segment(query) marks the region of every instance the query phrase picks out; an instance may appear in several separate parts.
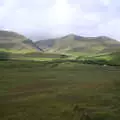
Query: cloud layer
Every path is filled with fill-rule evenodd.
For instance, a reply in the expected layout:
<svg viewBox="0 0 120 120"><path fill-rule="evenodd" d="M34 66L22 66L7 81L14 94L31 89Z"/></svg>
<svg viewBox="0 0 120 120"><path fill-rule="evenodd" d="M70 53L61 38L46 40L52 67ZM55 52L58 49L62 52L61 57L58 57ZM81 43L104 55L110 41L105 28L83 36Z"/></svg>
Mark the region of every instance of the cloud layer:
<svg viewBox="0 0 120 120"><path fill-rule="evenodd" d="M35 39L35 37L54 37L71 33L79 34L80 35L91 36L106 35L117 39L120 40L120 36L119 32L120 26L120 1L118 0L42 0L0 0L0 29L12 30L13 31L19 32Z"/></svg>

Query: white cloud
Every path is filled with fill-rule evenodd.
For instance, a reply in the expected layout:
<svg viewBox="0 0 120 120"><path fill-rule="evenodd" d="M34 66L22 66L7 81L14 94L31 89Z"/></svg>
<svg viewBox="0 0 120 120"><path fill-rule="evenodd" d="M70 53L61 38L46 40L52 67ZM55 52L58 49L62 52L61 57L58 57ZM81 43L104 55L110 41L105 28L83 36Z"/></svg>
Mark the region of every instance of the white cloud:
<svg viewBox="0 0 120 120"><path fill-rule="evenodd" d="M99 33L104 34L108 36L110 36L119 40L120 40L119 30L120 28L120 19L114 19L110 21L105 24L105 23L99 25L98 27Z"/></svg>
<svg viewBox="0 0 120 120"><path fill-rule="evenodd" d="M0 5L0 27L5 29L9 29L18 32L22 33L27 34L27 35L32 33L35 34L35 33L39 34L48 33L54 36L60 34L65 34L71 32L84 34L82 35L92 35L90 36L97 35L107 35L108 33L118 39L120 39L119 31L120 27L119 22L120 24L120 14L119 16L120 8L119 10L120 3L116 0L64 0L14 0L1 0Z"/></svg>
<svg viewBox="0 0 120 120"><path fill-rule="evenodd" d="M106 6L108 6L111 2L113 0L99 0Z"/></svg>

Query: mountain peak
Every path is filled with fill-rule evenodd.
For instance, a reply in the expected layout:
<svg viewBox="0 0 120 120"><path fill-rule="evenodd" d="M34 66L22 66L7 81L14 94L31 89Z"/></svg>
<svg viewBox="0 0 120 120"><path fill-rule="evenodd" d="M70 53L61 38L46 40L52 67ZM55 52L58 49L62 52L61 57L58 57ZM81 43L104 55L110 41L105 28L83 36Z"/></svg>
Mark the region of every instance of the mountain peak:
<svg viewBox="0 0 120 120"><path fill-rule="evenodd" d="M12 50L19 51L23 50L28 51L39 51L38 47L30 40L27 40L29 39L25 37L25 36L15 32L10 31L0 30L0 49L5 50L9 50L7 51Z"/></svg>
<svg viewBox="0 0 120 120"><path fill-rule="evenodd" d="M98 38L105 39L112 39L106 36L98 36Z"/></svg>
<svg viewBox="0 0 120 120"><path fill-rule="evenodd" d="M120 42L116 41L113 39L105 36L91 37L85 37L73 34L69 34L63 37L54 39L55 40L50 40L38 41L37 44L39 47L44 49L49 50L61 52L76 52L88 54L89 52L89 54L104 53L111 52L115 51L120 48Z"/></svg>
<svg viewBox="0 0 120 120"><path fill-rule="evenodd" d="M73 33L69 33L71 34L68 34L68 36L77 36L77 35Z"/></svg>
<svg viewBox="0 0 120 120"><path fill-rule="evenodd" d="M65 36L61 38L63 39L68 38L72 38L76 40L79 40L84 37L74 34L72 33Z"/></svg>

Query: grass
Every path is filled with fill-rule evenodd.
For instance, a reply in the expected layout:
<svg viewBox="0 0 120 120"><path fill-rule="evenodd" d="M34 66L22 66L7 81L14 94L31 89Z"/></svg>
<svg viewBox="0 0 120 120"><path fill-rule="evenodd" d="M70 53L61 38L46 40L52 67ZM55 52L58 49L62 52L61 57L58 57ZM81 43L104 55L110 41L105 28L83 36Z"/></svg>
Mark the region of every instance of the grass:
<svg viewBox="0 0 120 120"><path fill-rule="evenodd" d="M107 61L112 64L116 65L120 65L120 52L118 51L119 52L108 53L110 54L101 55L93 57L95 59L102 59Z"/></svg>
<svg viewBox="0 0 120 120"><path fill-rule="evenodd" d="M37 51L33 49L27 49L29 50L25 49L20 50L10 49L1 49L0 47L0 52L8 52L14 54L20 54L33 53Z"/></svg>
<svg viewBox="0 0 120 120"><path fill-rule="evenodd" d="M99 63L103 65L107 65L120 66L120 52L118 51L116 52L110 53L98 54L94 55L82 56L81 55L77 57L76 56L76 60L80 60L81 62L88 63L89 61L89 65L91 62L91 64L95 63Z"/></svg>
<svg viewBox="0 0 120 120"><path fill-rule="evenodd" d="M92 120L119 120L120 118L119 112L120 108L120 80L119 82L120 74L120 67L114 67L106 66L106 67L95 65L84 65L77 63L65 62L67 63L47 62L43 61L43 62L19 61L4 61L0 63L0 119L3 120L62 120L71 120L75 119L76 120L80 119L79 117L79 113L74 112L73 109L75 105L79 106L81 109L85 108Z"/></svg>
<svg viewBox="0 0 120 120"><path fill-rule="evenodd" d="M22 60L22 61L24 60L29 61L27 60L32 61L47 61L56 60L56 58L38 58L26 57L23 57L19 58L12 58L12 60Z"/></svg>
<svg viewBox="0 0 120 120"><path fill-rule="evenodd" d="M59 59L64 59L70 57L68 55L55 53L51 53L37 52L31 52L25 53L25 50L24 53L19 53L15 52L17 53L12 52L0 51L0 58L1 60L3 56L4 58L6 55L7 59L18 60L23 60L38 61L47 61Z"/></svg>

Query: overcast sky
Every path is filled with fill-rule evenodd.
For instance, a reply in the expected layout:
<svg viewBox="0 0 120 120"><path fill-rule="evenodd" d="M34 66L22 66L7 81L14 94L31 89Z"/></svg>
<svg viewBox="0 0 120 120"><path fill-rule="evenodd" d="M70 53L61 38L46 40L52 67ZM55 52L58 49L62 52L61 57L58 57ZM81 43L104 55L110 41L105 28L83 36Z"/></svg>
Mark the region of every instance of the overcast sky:
<svg viewBox="0 0 120 120"><path fill-rule="evenodd" d="M54 37L63 35L71 33L77 34L83 36L93 36L106 35L114 38L120 40L120 0L0 0L0 29L9 30L15 31L28 36L29 37L36 39L37 37L41 37L41 39L45 37Z"/></svg>

